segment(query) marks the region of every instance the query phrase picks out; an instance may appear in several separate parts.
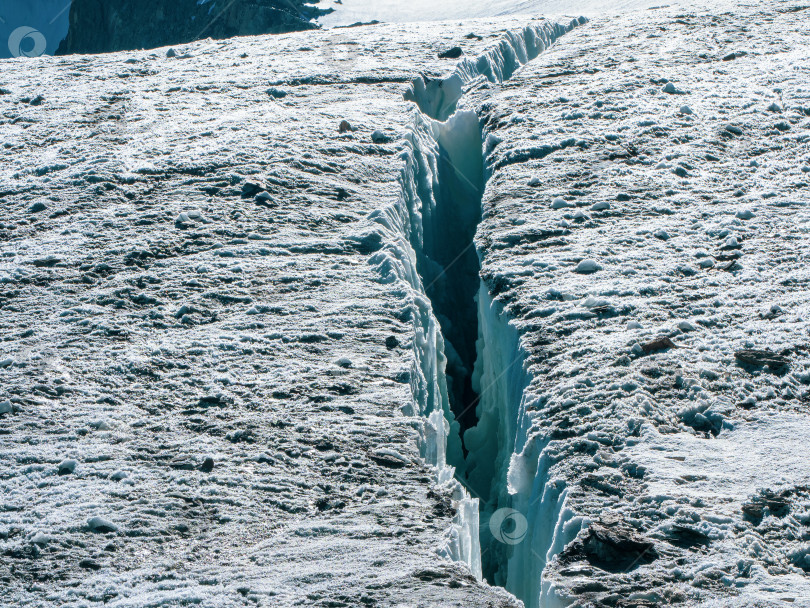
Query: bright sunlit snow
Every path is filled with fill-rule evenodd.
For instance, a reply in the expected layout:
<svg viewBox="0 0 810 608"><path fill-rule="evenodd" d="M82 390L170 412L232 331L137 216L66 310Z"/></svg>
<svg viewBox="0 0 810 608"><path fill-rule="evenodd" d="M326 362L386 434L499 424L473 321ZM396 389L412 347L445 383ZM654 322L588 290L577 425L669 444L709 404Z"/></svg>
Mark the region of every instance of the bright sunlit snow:
<svg viewBox="0 0 810 608"><path fill-rule="evenodd" d="M341 2L323 2L323 8L333 8L334 12L318 20L326 27L331 27L375 20L386 22L400 22L454 20L522 14L528 15L559 14L593 15L658 6L662 4L675 4L652 0L448 0L444 1L416 0L405 2L398 0L379 0L371 2L367 0L341 0Z"/></svg>

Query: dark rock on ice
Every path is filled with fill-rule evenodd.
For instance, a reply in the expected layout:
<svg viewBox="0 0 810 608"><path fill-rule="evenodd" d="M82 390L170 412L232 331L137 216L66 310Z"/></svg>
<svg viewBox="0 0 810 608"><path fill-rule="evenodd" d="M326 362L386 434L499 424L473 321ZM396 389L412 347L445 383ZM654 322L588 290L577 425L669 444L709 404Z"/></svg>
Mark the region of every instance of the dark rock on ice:
<svg viewBox="0 0 810 608"><path fill-rule="evenodd" d="M233 403L233 399L227 396L220 394L215 395L208 395L203 397L199 399L198 405L204 407L216 406L223 407L229 405Z"/></svg>
<svg viewBox="0 0 810 608"><path fill-rule="evenodd" d="M41 268L48 268L53 267L62 262L61 258L51 255L47 256L47 257L34 260L34 266Z"/></svg>
<svg viewBox="0 0 810 608"><path fill-rule="evenodd" d="M91 532L100 533L107 533L116 532L120 529L115 524L103 518L96 516L87 520L88 527Z"/></svg>
<svg viewBox="0 0 810 608"><path fill-rule="evenodd" d="M380 144L390 143L394 139L384 132L380 130L375 130L371 136L373 143Z"/></svg>
<svg viewBox="0 0 810 608"><path fill-rule="evenodd" d="M272 195L266 191L262 191L257 194L254 198L254 202L258 205L266 207L271 207L275 206Z"/></svg>
<svg viewBox="0 0 810 608"><path fill-rule="evenodd" d="M669 337L663 336L641 345L644 354L648 354L673 348L677 348L677 346Z"/></svg>
<svg viewBox="0 0 810 608"><path fill-rule="evenodd" d="M743 364L760 367L765 366L772 369L780 370L786 368L789 364L789 360L786 356L779 354L767 349L746 349L735 352L735 358Z"/></svg>
<svg viewBox="0 0 810 608"><path fill-rule="evenodd" d="M708 546L712 541L705 533L693 526L681 524L673 524L664 537L669 543L682 548L696 548Z"/></svg>
<svg viewBox="0 0 810 608"><path fill-rule="evenodd" d="M659 556L652 541L636 532L629 524L612 514L607 514L598 521L591 524L581 538L571 543L561 554L561 559L568 562L584 559L597 568L610 572L625 572L655 561Z"/></svg>
<svg viewBox="0 0 810 608"><path fill-rule="evenodd" d="M379 465L388 468L403 468L408 462L402 455L395 453L391 450L378 449L369 454L370 459Z"/></svg>
<svg viewBox="0 0 810 608"><path fill-rule="evenodd" d="M266 186L259 182L250 181L246 181L243 185L241 194L242 198L249 198L253 197L262 192L266 190Z"/></svg>
<svg viewBox="0 0 810 608"><path fill-rule="evenodd" d="M461 57L463 53L462 47L457 46L438 53L438 57L441 59L457 59Z"/></svg>
<svg viewBox="0 0 810 608"><path fill-rule="evenodd" d="M196 465L191 459L185 458L178 458L171 461L170 464L171 468L178 470L183 470L188 471L196 469Z"/></svg>
<svg viewBox="0 0 810 608"><path fill-rule="evenodd" d="M778 493L768 489L763 489L742 505L743 518L757 526L767 514L780 518L786 517L790 511L790 491L786 490Z"/></svg>
<svg viewBox="0 0 810 608"><path fill-rule="evenodd" d="M682 95L686 93L686 92L678 88L671 82L667 82L664 86L662 90L666 93L676 95Z"/></svg>
<svg viewBox="0 0 810 608"><path fill-rule="evenodd" d="M77 461L72 459L68 459L60 463L58 467L58 473L60 476L69 475L74 473L77 466Z"/></svg>

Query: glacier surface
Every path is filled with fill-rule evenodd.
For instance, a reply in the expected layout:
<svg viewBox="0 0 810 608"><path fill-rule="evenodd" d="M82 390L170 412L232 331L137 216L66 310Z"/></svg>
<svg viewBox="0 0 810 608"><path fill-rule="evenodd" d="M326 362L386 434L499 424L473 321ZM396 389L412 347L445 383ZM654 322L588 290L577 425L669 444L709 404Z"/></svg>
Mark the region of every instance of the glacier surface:
<svg viewBox="0 0 810 608"><path fill-rule="evenodd" d="M352 29L192 43L168 57L165 50L0 62L3 218L0 227L2 487L0 592L14 606L465 606L810 606L810 472L802 444L808 425L807 256L810 99L806 8L781 1L734 7L673 6L590 19L503 17L458 22L378 25ZM458 45L458 62L438 56Z"/></svg>

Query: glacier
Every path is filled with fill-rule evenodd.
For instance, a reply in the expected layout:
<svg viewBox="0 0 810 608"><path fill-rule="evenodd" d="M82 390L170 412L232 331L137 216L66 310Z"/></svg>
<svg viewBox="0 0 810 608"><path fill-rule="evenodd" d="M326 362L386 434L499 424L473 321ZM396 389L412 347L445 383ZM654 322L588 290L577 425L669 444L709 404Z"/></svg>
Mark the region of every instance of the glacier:
<svg viewBox="0 0 810 608"><path fill-rule="evenodd" d="M781 1L740 7L671 6L589 18L491 17L460 22L380 24L354 28L337 42L331 31L200 41L176 49L0 62L3 219L0 226L2 488L0 589L11 606L223 606L688 606L808 605L808 470L802 441L807 429L807 151L810 104L802 66L807 37L805 9ZM353 46L349 60L335 60L334 44ZM442 58L440 50L460 46L459 61Z"/></svg>
<svg viewBox="0 0 810 608"><path fill-rule="evenodd" d="M405 3L394 0L382 0L372 3L361 0L343 0L339 2L324 2L325 7L333 9L333 11L317 20L326 27L337 27L375 20L392 23L400 23L420 21L438 21L481 18L514 15L535 15L574 14L587 16L650 8L658 4L653 0L446 0L440 3L417 0Z"/></svg>

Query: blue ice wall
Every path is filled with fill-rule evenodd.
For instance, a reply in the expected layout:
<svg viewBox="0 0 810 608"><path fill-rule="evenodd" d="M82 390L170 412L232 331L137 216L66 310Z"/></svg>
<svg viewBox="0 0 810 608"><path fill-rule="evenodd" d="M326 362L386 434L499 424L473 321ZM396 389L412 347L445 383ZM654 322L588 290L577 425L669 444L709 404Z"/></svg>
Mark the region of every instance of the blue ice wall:
<svg viewBox="0 0 810 608"><path fill-rule="evenodd" d="M35 56L46 54L52 55L67 34L68 29L71 0L0 0L0 58Z"/></svg>

